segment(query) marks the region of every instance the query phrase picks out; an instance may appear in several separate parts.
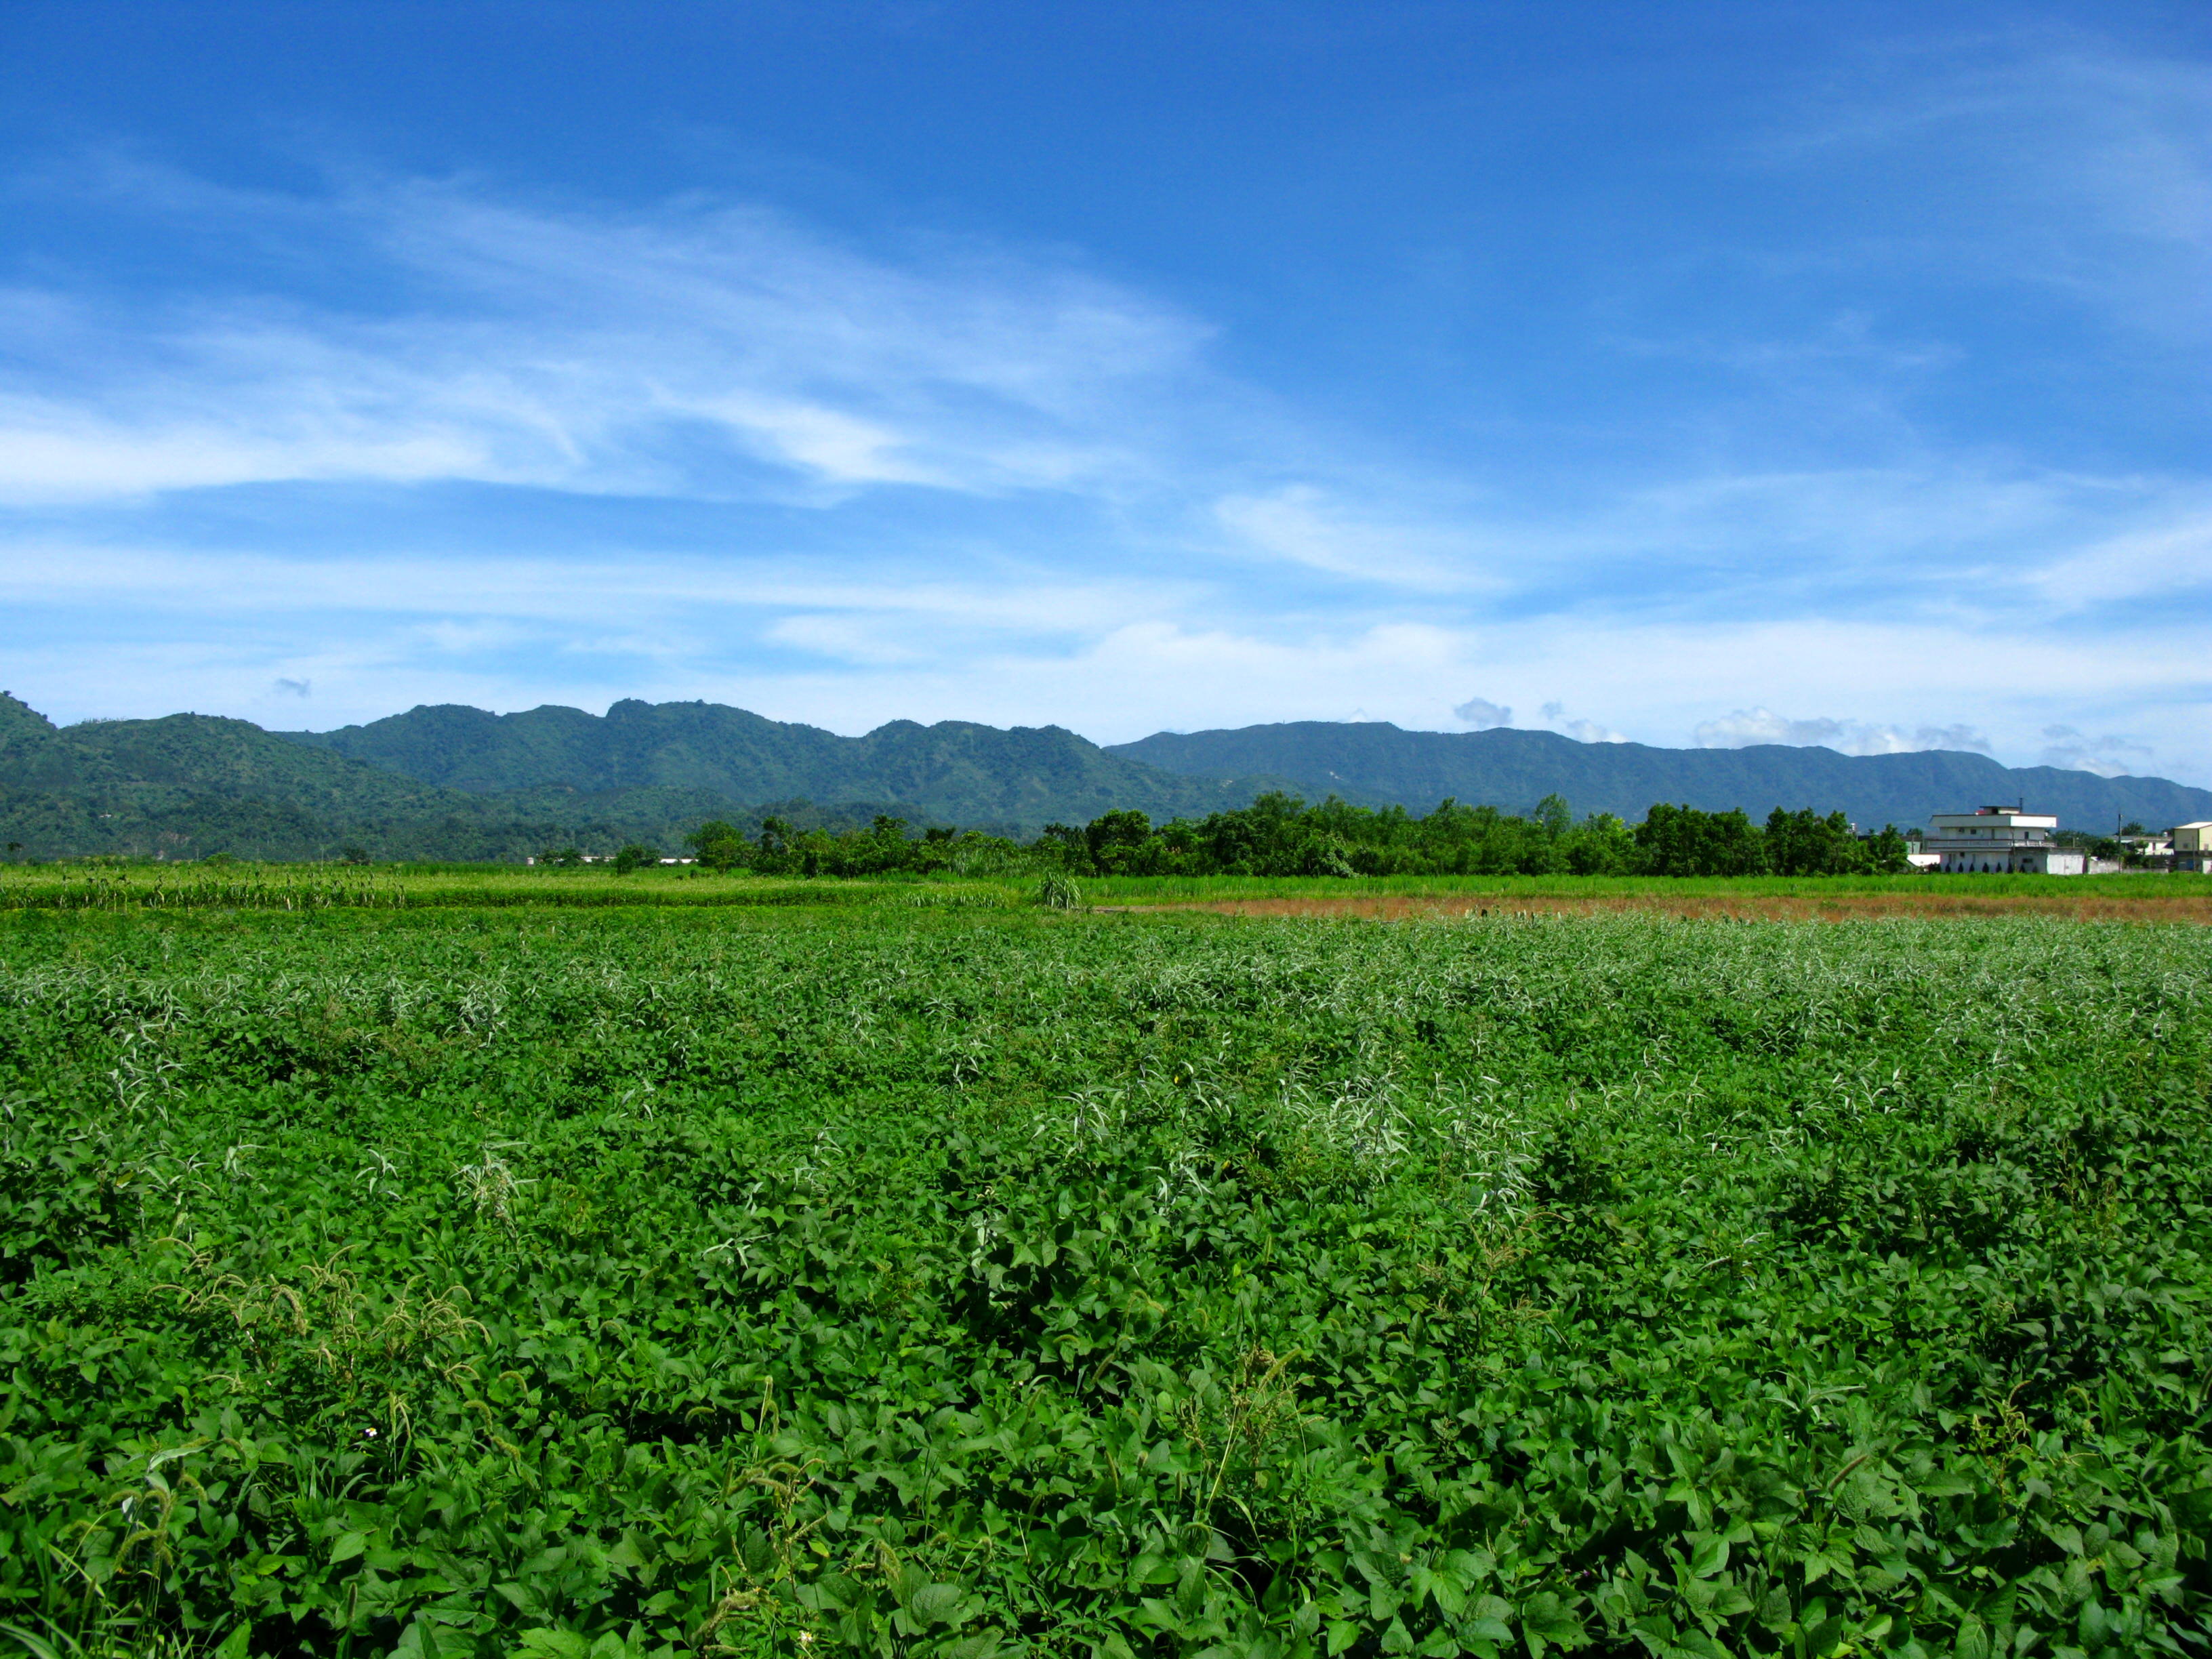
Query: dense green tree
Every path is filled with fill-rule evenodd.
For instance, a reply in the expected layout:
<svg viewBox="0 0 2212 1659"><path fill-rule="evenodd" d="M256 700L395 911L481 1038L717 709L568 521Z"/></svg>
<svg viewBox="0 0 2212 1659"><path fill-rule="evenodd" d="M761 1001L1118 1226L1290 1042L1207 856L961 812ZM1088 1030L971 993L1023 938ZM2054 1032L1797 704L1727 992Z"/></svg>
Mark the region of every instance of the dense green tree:
<svg viewBox="0 0 2212 1659"><path fill-rule="evenodd" d="M903 818L879 814L866 830L795 829L781 817L763 817L757 843L748 844L730 825L713 821L686 839L698 848L733 843L755 871L767 875L854 877L939 872L1000 875L1056 871L1070 876L1346 876L1528 874L1736 876L1770 872L1798 875L1905 872L1909 843L1893 826L1862 839L1842 815L1775 810L1763 830L1741 811L1712 812L1661 803L1633 828L1610 814L1593 814L1577 823L1565 799L1549 795L1526 817L1448 799L1426 815L1358 805L1333 796L1314 805L1283 793L1266 793L1244 807L1156 825L1143 811L1115 809L1080 827L1054 823L1025 848L1003 838L937 825L916 836Z"/></svg>
<svg viewBox="0 0 2212 1659"><path fill-rule="evenodd" d="M1867 867L1867 853L1842 811L1822 817L1806 808L1790 812L1777 806L1769 816L1764 834L1767 868L1773 873L1783 875L1826 875L1859 872Z"/></svg>
<svg viewBox="0 0 2212 1659"><path fill-rule="evenodd" d="M1140 811L1113 811L1092 821L1084 832L1086 852L1092 869L1104 874L1120 873L1141 860L1140 853L1152 836L1149 815Z"/></svg>
<svg viewBox="0 0 2212 1659"><path fill-rule="evenodd" d="M1869 873L1883 874L1905 873L1911 869L1908 856L1911 845L1893 824L1886 824L1881 831L1866 839L1864 844L1865 868Z"/></svg>
<svg viewBox="0 0 2212 1659"><path fill-rule="evenodd" d="M1037 852L1072 870L1084 871L1089 868L1089 843L1086 833L1082 829L1055 822L1046 825L1033 846Z"/></svg>
<svg viewBox="0 0 2212 1659"><path fill-rule="evenodd" d="M1561 866L1567 872L1580 875L1620 874L1634 868L1637 849L1630 827L1613 813L1595 813L1559 839Z"/></svg>
<svg viewBox="0 0 2212 1659"><path fill-rule="evenodd" d="M1711 812L1659 802L1650 808L1645 819L1634 831L1639 873L1670 876L1741 876L1762 873L1767 866L1760 832L1743 811Z"/></svg>
<svg viewBox="0 0 2212 1659"><path fill-rule="evenodd" d="M703 867L723 872L749 862L752 849L739 830L728 822L717 819L705 823L684 839Z"/></svg>

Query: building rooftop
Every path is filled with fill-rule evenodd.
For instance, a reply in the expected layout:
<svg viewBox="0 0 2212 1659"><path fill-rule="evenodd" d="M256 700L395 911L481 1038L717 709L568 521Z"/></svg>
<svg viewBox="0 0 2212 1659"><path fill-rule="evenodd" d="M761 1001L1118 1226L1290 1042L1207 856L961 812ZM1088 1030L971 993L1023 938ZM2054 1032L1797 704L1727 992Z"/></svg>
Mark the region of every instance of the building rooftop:
<svg viewBox="0 0 2212 1659"><path fill-rule="evenodd" d="M2053 815L2028 812L2021 809L1984 806L1971 812L1931 814L1930 823L1950 826L1971 826L1978 824L2033 827L2056 827L2058 819Z"/></svg>

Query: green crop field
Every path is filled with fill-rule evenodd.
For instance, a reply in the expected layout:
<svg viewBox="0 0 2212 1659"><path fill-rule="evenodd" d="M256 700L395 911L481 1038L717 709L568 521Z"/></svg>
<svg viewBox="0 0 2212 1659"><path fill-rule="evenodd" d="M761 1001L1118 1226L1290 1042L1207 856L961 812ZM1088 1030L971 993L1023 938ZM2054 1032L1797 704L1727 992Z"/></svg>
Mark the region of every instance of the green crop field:
<svg viewBox="0 0 2212 1659"><path fill-rule="evenodd" d="M40 878L0 900L0 1653L562 1656L760 1654L1182 1656L2205 1654L2212 1631L2211 933L2202 927L2017 918L1793 922L1493 914L1393 922L1046 910L1007 885L775 884L757 878L362 877L339 872L117 894L142 875Z"/></svg>

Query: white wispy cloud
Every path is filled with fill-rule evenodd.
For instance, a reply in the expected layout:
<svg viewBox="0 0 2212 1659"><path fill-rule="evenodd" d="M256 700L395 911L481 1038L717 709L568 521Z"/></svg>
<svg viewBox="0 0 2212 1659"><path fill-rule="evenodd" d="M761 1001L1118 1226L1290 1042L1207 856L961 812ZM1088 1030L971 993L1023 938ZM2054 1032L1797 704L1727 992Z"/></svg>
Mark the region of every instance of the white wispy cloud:
<svg viewBox="0 0 2212 1659"><path fill-rule="evenodd" d="M186 192L190 204L288 234L346 240L408 301L396 315L313 307L285 296L100 307L31 292L0 307L0 338L12 365L0 382L0 501L47 501L253 482L359 477L406 483L442 477L584 490L724 495L769 493L758 470L824 489L908 484L967 493L1108 484L1141 458L1123 443L1130 387L1189 370L1204 330L1171 308L1065 265L995 252L940 251L895 262L838 246L759 207L676 204L632 216L503 205L455 186L364 185L319 205ZM170 179L145 183L148 212L169 205Z"/></svg>
<svg viewBox="0 0 2212 1659"><path fill-rule="evenodd" d="M402 553L291 559L266 553L179 553L162 547L116 547L39 540L17 543L10 586L20 604L63 610L94 606L118 592L203 629L209 619L246 616L381 618L398 625L494 630L447 635L454 649L541 637L541 629L567 628L585 637L611 629L663 638L683 617L735 611L796 623L798 635L834 618L848 627L897 623L933 654L957 653L978 635L1095 637L1137 620L1190 607L1202 592L1194 582L1107 574L1088 580L1035 569L964 579L934 575L896 564L832 569L817 562L631 554L621 560L444 557Z"/></svg>
<svg viewBox="0 0 2212 1659"><path fill-rule="evenodd" d="M1554 700L1542 705L1540 714L1542 726L1581 742L1590 744L1625 743L1633 740L1627 735L1589 718L1569 717L1564 702Z"/></svg>
<svg viewBox="0 0 2212 1659"><path fill-rule="evenodd" d="M2106 777L2146 771L2154 752L2151 746L2119 734L2088 735L2068 725L2056 724L2045 727L2042 735L2047 741L2039 757L2040 764L2092 772Z"/></svg>
<svg viewBox="0 0 2212 1659"><path fill-rule="evenodd" d="M2060 35L2027 23L2011 38L1924 39L1867 55L1857 76L1839 75L1822 100L1795 99L1758 145L1762 163L1793 171L1825 162L1885 161L1904 171L1875 200L1893 209L1896 222L1863 222L1829 255L1923 264L1949 278L2034 283L2081 298L2116 321L2163 338L2202 343L2212 335L2212 315L2200 298L2212 283L2212 76L2200 60L2133 53L2087 34Z"/></svg>
<svg viewBox="0 0 2212 1659"><path fill-rule="evenodd" d="M1264 494L1230 494L1213 503L1216 520L1231 533L1232 547L1322 572L1393 588L1422 592L1474 593L1502 592L1513 584L1503 568L1504 550L1495 531L1479 519L1439 520L1392 515L1380 502L1348 501L1309 482L1286 485Z"/></svg>
<svg viewBox="0 0 2212 1659"><path fill-rule="evenodd" d="M2032 577L2045 602L2057 611L2080 611L2153 595L2179 597L2212 587L2212 491L2194 488L2174 489L2156 515L2112 534L2090 536L2037 566Z"/></svg>
<svg viewBox="0 0 2212 1659"><path fill-rule="evenodd" d="M689 201L625 212L508 204L459 185L366 182L321 202L255 197L132 173L111 188L144 213L190 214L275 241L336 240L392 283L392 302L369 314L276 294L125 304L14 289L0 310L0 503L52 507L247 483L471 482L592 495L794 505L826 512L867 493L902 489L972 501L1036 491L1080 501L1112 524L1120 559L1189 571L1194 558L1226 586L1257 564L1389 597L1565 608L1783 613L1838 605L2007 621L2078 608L2087 569L2108 584L2129 544L2202 538L2203 482L2157 477L2095 477L1969 456L1790 470L1689 466L1664 482L1589 477L1565 495L1508 491L1331 451L1327 424L1218 374L1206 361L1207 325L1175 307L1056 260L972 246L862 252L756 206Z"/></svg>

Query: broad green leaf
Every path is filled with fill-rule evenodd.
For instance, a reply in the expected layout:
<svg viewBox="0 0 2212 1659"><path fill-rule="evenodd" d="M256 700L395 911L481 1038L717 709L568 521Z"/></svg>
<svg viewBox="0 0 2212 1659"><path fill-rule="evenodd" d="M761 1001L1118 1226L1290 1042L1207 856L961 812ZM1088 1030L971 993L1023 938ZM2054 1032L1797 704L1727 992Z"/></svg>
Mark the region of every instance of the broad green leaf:
<svg viewBox="0 0 2212 1659"><path fill-rule="evenodd" d="M965 1594L961 1587L954 1583L933 1583L920 1587L905 1602L906 1609L918 1619L931 1623L949 1623L955 1616Z"/></svg>
<svg viewBox="0 0 2212 1659"><path fill-rule="evenodd" d="M1521 1607L1520 1616L1524 1632L1530 1632L1549 1642L1563 1645L1577 1644L1585 1634L1580 1619L1555 1593L1546 1591L1532 1596Z"/></svg>
<svg viewBox="0 0 2212 1659"><path fill-rule="evenodd" d="M1486 1580L1495 1569L1495 1561L1486 1552L1453 1549L1443 1557L1439 1567L1463 1589L1472 1590Z"/></svg>
<svg viewBox="0 0 2212 1659"><path fill-rule="evenodd" d="M1416 1563L1412 1569L1410 1579L1413 1603L1417 1607L1425 1600L1432 1598L1438 1607L1449 1616L1456 1617L1464 1610L1466 1594L1450 1577L1433 1571L1426 1564Z"/></svg>

